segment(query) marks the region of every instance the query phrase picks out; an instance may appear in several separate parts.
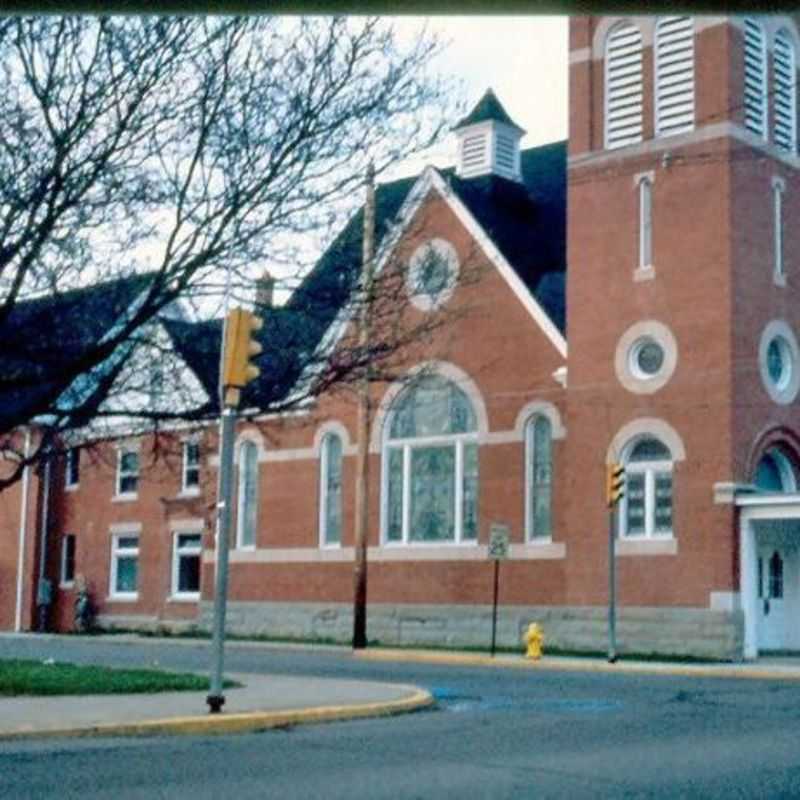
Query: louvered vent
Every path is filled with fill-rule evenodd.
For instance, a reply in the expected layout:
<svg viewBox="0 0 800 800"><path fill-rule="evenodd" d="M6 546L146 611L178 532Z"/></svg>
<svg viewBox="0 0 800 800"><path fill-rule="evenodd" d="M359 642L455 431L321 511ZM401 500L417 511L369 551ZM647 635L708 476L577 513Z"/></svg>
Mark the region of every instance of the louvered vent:
<svg viewBox="0 0 800 800"><path fill-rule="evenodd" d="M789 34L782 30L776 35L775 40L773 57L774 73L774 141L777 146L792 153L796 152L796 117L797 113L796 96L796 59L794 46Z"/></svg>
<svg viewBox="0 0 800 800"><path fill-rule="evenodd" d="M465 174L484 168L486 163L486 135L483 133L468 136L463 140L462 153L462 166Z"/></svg>
<svg viewBox="0 0 800 800"><path fill-rule="evenodd" d="M496 151L495 155L496 163L500 171L504 173L513 173L515 166L514 160L515 150L513 141L507 136L498 134L496 140Z"/></svg>
<svg viewBox="0 0 800 800"><path fill-rule="evenodd" d="M694 38L692 17L667 17L659 20L656 29L655 55L656 101L656 135L662 136L674 134L690 130L694 127Z"/></svg>
<svg viewBox="0 0 800 800"><path fill-rule="evenodd" d="M766 139L766 52L764 31L760 24L751 19L745 19L745 94L744 98L745 110L745 127L760 136Z"/></svg>
<svg viewBox="0 0 800 800"><path fill-rule="evenodd" d="M605 65L606 97L605 138L607 148L611 149L642 141L643 98L642 89L642 44L640 31L633 24L627 24L613 30L607 39Z"/></svg>

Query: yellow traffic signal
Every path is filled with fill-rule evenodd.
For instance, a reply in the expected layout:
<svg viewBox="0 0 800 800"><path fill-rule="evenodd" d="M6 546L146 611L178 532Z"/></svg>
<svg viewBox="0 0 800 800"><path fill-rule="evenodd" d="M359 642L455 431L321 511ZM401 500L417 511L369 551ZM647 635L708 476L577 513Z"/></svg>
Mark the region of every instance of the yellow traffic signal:
<svg viewBox="0 0 800 800"><path fill-rule="evenodd" d="M614 463L606 465L606 499L608 508L612 508L617 504L624 494L625 476L625 470L623 465L618 463Z"/></svg>
<svg viewBox="0 0 800 800"><path fill-rule="evenodd" d="M230 310L226 321L225 334L223 372L223 387L228 388L235 388L240 389L260 375L260 369L251 363L250 359L262 352L262 346L253 339L253 334L262 328L263 320L249 311L239 308Z"/></svg>

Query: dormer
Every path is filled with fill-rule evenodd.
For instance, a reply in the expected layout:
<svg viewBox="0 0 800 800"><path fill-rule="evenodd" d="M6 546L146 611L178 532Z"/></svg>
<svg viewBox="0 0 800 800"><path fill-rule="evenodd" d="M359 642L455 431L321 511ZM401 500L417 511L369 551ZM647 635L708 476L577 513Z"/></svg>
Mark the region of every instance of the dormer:
<svg viewBox="0 0 800 800"><path fill-rule="evenodd" d="M512 180L521 181L519 141L526 131L513 122L492 90L488 89L482 98L468 115L455 126L454 132L458 138L458 156L457 173L459 177L469 178L487 175L497 175Z"/></svg>

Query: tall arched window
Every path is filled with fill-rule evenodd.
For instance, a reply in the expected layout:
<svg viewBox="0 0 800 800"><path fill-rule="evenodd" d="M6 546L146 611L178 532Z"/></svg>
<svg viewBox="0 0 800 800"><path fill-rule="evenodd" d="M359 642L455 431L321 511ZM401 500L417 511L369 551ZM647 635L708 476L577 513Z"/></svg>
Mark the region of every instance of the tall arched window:
<svg viewBox="0 0 800 800"><path fill-rule="evenodd" d="M478 449L476 414L466 394L453 383L439 376L425 376L404 390L395 401L388 416L384 447L384 540L388 543L473 542L477 540Z"/></svg>
<svg viewBox="0 0 800 800"><path fill-rule="evenodd" d="M552 427L549 419L542 415L535 415L528 420L525 427L526 485L525 520L526 538L530 540L547 539L552 535L551 509L552 505Z"/></svg>
<svg viewBox="0 0 800 800"><path fill-rule="evenodd" d="M688 16L672 16L658 19L655 31L655 132L657 136L671 135L694 129L694 41L693 18Z"/></svg>
<svg viewBox="0 0 800 800"><path fill-rule="evenodd" d="M254 442L246 440L240 445L239 452L238 493L237 510L237 531L236 542L238 548L255 547L258 512L258 448Z"/></svg>
<svg viewBox="0 0 800 800"><path fill-rule="evenodd" d="M643 128L642 49L642 42L640 30L631 23L621 23L610 32L606 41L605 62L605 143L607 148L611 149L642 141Z"/></svg>
<svg viewBox="0 0 800 800"><path fill-rule="evenodd" d="M638 184L639 204L639 270L652 266L652 200L653 182L650 175L640 177Z"/></svg>
<svg viewBox="0 0 800 800"><path fill-rule="evenodd" d="M653 537L670 537L673 532L672 454L663 443L652 437L637 439L630 447L624 459L626 472L624 494L621 506L620 529L622 536L634 538Z"/></svg>
<svg viewBox="0 0 800 800"><path fill-rule="evenodd" d="M797 147L797 114L796 57L794 43L788 31L781 29L775 36L773 55L773 64L774 76L773 80L774 94L773 136L775 144L782 149L794 154Z"/></svg>
<svg viewBox="0 0 800 800"><path fill-rule="evenodd" d="M323 439L321 447L320 472L320 543L324 546L337 545L341 544L342 523L342 444L341 439L337 434L329 433Z"/></svg>
<svg viewBox="0 0 800 800"><path fill-rule="evenodd" d="M745 124L746 128L765 139L767 138L767 60L766 39L763 27L755 20L748 17L745 21L744 56L745 85L744 90Z"/></svg>

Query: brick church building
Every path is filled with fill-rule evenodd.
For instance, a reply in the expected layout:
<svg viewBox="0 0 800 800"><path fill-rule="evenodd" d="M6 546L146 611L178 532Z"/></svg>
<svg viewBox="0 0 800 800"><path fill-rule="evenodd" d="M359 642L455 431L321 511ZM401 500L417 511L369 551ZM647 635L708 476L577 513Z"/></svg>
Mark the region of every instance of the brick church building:
<svg viewBox="0 0 800 800"><path fill-rule="evenodd" d="M793 17L607 17L570 19L569 140L523 150L521 130L490 91L453 130L459 142L457 164L377 187L376 205L378 288L395 275L403 289L397 325L413 328L433 318L447 321L395 354L394 378L372 382L369 449L368 638L385 643L486 645L490 632L493 569L487 553L490 525L502 522L511 532L510 554L500 567L498 642L515 647L529 621L542 623L548 647L601 651L606 645L609 525L604 482L607 463L624 463L627 487L615 522L619 650L740 659L767 651L800 650L800 349L800 231L790 222L800 215L797 127L798 20ZM76 575L86 577L102 626L209 629L214 587L217 429L209 426L159 434L173 445L153 460L150 433L98 441L88 435L0 495L0 629L33 629L41 576L54 584L49 626L71 629ZM310 379L288 347L276 352L282 322L308 314L304 348L335 353L353 332L347 289L360 268L363 214L357 214L286 303L267 312L263 379L252 388L237 430L235 535L230 554L229 631L349 641L352 631L357 414L352 392L330 390L286 413L266 412ZM220 322L192 323L172 317L158 323L178 362L181 384L214 404ZM106 283L67 295L55 313L74 314L111 290ZM130 303L138 290L134 279L114 285L115 296ZM323 313L311 313L322 289L330 302Z"/></svg>

